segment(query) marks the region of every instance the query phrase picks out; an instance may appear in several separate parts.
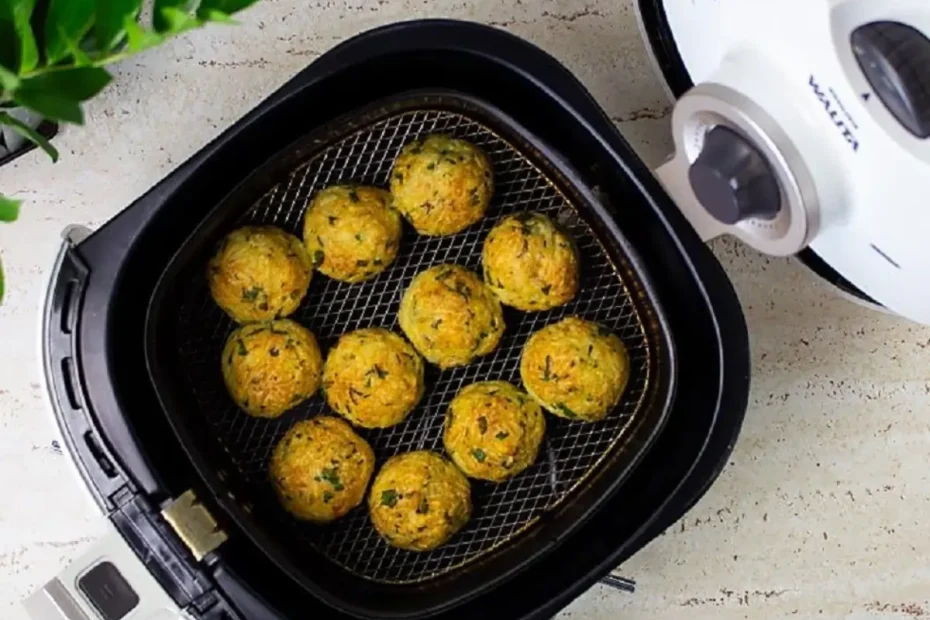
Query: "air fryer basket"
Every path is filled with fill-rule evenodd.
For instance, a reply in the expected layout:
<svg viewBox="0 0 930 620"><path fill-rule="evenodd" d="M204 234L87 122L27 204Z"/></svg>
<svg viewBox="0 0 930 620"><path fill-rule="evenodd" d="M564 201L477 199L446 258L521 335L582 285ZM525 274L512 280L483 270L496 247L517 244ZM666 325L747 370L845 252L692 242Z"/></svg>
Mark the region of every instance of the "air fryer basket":
<svg viewBox="0 0 930 620"><path fill-rule="evenodd" d="M628 475L662 429L675 388L671 336L649 289L649 278L592 193L579 183L572 169L513 120L485 102L457 92L433 90L406 93L353 112L295 141L236 187L189 238L161 278L149 310L147 348L152 379L173 425L189 451L203 454L221 484L216 495L234 497L234 514L252 521L245 529L277 560L293 568L292 575L333 605L352 608L352 603L319 583L337 573L355 595L411 597L430 593L430 605L471 596L553 548L590 515ZM306 203L316 191L336 182L386 185L394 156L409 139L437 131L468 139L486 150L494 163L497 190L487 218L452 237L428 238L406 231L399 257L388 270L368 283L349 285L315 275L307 298L293 318L315 331L325 351L341 333L369 326L396 327L396 312L401 294L416 272L447 261L479 270L481 245L488 230L506 214L527 210L545 212L568 228L578 243L583 263L582 290L569 306L545 313L506 313L507 331L498 351L466 367L443 372L428 369L426 399L404 423L390 429L361 433L372 443L379 461L399 452L422 448L440 450L444 409L459 388L477 380L502 379L519 384L518 359L525 338L543 326L573 313L613 328L625 343L631 356L631 381L621 404L605 422L593 424L570 423L550 417L545 447L535 466L504 485L474 484L475 515L466 528L440 549L420 554L389 548L370 527L363 506L330 527L299 524L278 507L267 480L267 460L275 442L294 421L325 412L325 404L318 396L275 421L258 420L241 413L226 394L219 370L220 349L233 326L211 300L205 284L205 263L219 238L234 227L247 223L275 224L298 234ZM482 574L482 579L462 580L467 572Z"/></svg>

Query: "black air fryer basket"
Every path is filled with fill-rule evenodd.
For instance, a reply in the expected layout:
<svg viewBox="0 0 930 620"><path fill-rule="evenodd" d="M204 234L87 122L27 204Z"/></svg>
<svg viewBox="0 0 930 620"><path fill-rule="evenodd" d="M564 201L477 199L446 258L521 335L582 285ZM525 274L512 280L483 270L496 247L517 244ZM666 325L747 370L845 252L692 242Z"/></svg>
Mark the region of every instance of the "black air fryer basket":
<svg viewBox="0 0 930 620"><path fill-rule="evenodd" d="M552 58L515 37L482 26L445 21L403 23L366 33L327 53L120 215L72 251L75 273L59 283L45 321L46 359L66 436L82 462L113 454L108 486L126 478L126 487L156 503L192 487L230 537L208 560L208 578L251 618L343 617L473 617L489 604L513 617L550 614L681 515L715 479L740 427L748 388L746 327L731 287L713 258L580 84ZM452 237L426 238L406 230L397 262L370 283L347 285L315 275L307 298L293 318L315 331L325 350L343 332L375 325L394 328L399 297L416 272L444 261L477 269L483 237L502 216L525 209L545 212L565 225L579 244L583 263L582 291L570 305L547 313L506 313L507 331L498 351L464 368L427 373L427 398L405 422L394 428L365 433L380 462L394 453L425 448L440 450L443 410L459 388L477 380L502 379L518 383L517 363L523 342L535 330L572 313L597 321L616 331L631 353L632 379L621 403L606 422L572 424L550 417L545 446L536 465L507 484L474 484L475 516L466 528L436 552L414 553L391 549L371 530L363 506L330 527L296 523L277 505L267 480L267 460L274 443L293 422L326 410L319 396L274 421L252 419L236 409L222 385L218 354L233 326L208 297L204 268L218 238L244 223L272 223L298 234L305 205L314 192L337 181L386 185L393 156L410 139L436 131L469 139L484 148L494 162L497 190L486 219ZM78 410L96 421L77 428Z"/></svg>

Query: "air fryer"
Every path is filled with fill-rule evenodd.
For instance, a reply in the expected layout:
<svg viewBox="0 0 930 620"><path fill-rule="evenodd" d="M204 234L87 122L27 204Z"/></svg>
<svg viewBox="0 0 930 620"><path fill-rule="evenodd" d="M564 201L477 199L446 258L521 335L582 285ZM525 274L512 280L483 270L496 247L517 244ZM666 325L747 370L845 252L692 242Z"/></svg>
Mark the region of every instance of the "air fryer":
<svg viewBox="0 0 930 620"><path fill-rule="evenodd" d="M142 594L158 590L195 618L298 618L314 613L360 618L469 617L493 604L513 617L543 617L554 612L677 519L715 480L738 434L748 396L748 343L745 322L732 289L712 255L577 80L551 57L511 35L479 25L448 21L422 21L393 25L360 35L327 53L102 228L86 237L71 230L53 275L43 325L43 357L59 428L88 485L113 524L113 535L90 563L127 555L113 550L127 543L150 579L126 580ZM197 360L210 358L228 326L207 305L197 272L214 239L241 221L271 221L293 229L307 195L296 191L269 208L269 191L288 186L303 166L333 172L327 153L349 139L378 145L360 154L396 150L404 140L384 138L386 129L459 131L515 163L499 172L504 185L496 206L502 213L532 205L563 218L581 240L598 297L579 297L577 311L612 325L639 359L634 386L611 425L602 428L592 450L579 448L573 429L556 426L543 467L577 467L580 473L563 489L544 491L539 509L490 546L447 567L440 556L420 560L381 550L380 557L397 562L401 572L371 572L362 559L328 552L324 543L365 527L363 515L327 536L290 525L262 490L261 467L244 458L251 446L218 442L229 422L213 374ZM454 240L404 239L417 252L407 258L411 270L440 255L476 261L473 246L498 215ZM512 341L483 365L432 380L463 383L502 370L536 322L514 317ZM101 613L74 581L58 578L27 603L36 617L60 608L64 591L86 614ZM534 490L528 480L507 490L479 490L476 511L497 492L516 499ZM387 307L365 309L362 301L347 322L358 327L390 312ZM384 164L338 172L366 182L383 182ZM401 448L389 434L370 438L377 449L387 452ZM421 442L435 448L435 424L421 420ZM324 292L344 306L353 299L337 287ZM340 320L322 310L317 327L321 331ZM528 202L520 202L520 183L536 182ZM323 404L315 401L292 417L318 414ZM438 397L424 408L434 416L447 402ZM408 275L398 275L392 290L401 291ZM280 428L260 441L267 446Z"/></svg>

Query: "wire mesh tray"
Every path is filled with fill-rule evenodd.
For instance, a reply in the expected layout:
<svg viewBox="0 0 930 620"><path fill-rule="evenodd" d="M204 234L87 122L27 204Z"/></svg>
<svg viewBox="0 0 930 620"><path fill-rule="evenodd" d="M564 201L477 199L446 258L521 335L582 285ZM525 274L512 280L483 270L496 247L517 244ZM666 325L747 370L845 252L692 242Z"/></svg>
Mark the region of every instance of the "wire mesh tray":
<svg viewBox="0 0 930 620"><path fill-rule="evenodd" d="M528 143L517 143L518 135L504 137L460 102L439 96L380 109L370 117L343 122L334 140L318 135L299 140L284 158L289 162L256 174L250 190L220 206L230 220L213 232L213 238L243 224L273 224L299 235L305 207L314 193L335 182L387 186L393 160L404 143L436 131L471 141L486 151L494 165L496 190L486 218L461 233L446 237L417 236L407 225L397 259L385 272L363 284L345 284L315 273L308 295L292 318L315 332L325 353L344 332L375 326L398 329L396 314L403 291L417 273L437 263L456 263L480 272L480 253L485 236L503 216L528 209L547 214L567 228L578 244L582 266L581 290L570 304L551 311L527 314L505 309L506 333L497 350L465 367L442 371L427 365L425 398L403 423L388 429L358 432L371 443L380 465L391 455L418 449L442 450L441 434L446 407L460 388L479 380L506 380L520 386L518 367L521 348L530 334L570 314L601 323L619 335L630 353L631 377L621 403L605 421L593 424L573 423L548 415L546 440L535 465L512 480L498 484L472 481L474 508L472 520L442 548L427 552L410 552L389 547L371 527L364 504L332 525L318 526L297 522L275 506L266 469L274 444L295 421L328 411L319 394L276 420L254 419L239 410L225 391L220 371L220 351L234 325L210 298L206 283L195 266L169 321L177 347L177 371L196 406L183 414L187 424L206 424L232 466L222 476L238 476L251 497L239 497L249 512L261 505L275 515L276 534L294 543L308 543L324 556L359 577L382 584L411 584L437 578L487 555L525 531L581 491L606 462L619 463L618 478L626 474L658 431L640 429L644 425L661 425L665 412L648 411L665 398L648 397L656 389L654 351L662 334L649 314L648 301L640 292L638 278L591 224L592 217L569 198L553 167L544 172L545 159ZM228 215L246 195L250 203L238 207L241 218ZM199 267L207 250L201 247Z"/></svg>

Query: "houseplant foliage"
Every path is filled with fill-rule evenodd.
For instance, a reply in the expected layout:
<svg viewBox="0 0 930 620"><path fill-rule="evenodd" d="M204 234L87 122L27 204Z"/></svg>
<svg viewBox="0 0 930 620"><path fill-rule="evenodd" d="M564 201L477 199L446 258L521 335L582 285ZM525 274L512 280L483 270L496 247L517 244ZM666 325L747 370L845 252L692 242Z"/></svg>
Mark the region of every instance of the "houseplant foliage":
<svg viewBox="0 0 930 620"><path fill-rule="evenodd" d="M56 162L59 152L42 136L9 113L16 108L29 109L50 120L81 125L84 119L81 104L99 93L112 79L105 66L160 44L169 38L211 22L230 23L233 14L253 4L257 0L157 0L147 3L143 0L0 0L0 125L5 125L39 146ZM18 217L20 202L0 192L0 222L10 222ZM3 294L3 278L0 270L0 300ZM143 19L142 14L151 14L151 19Z"/></svg>

